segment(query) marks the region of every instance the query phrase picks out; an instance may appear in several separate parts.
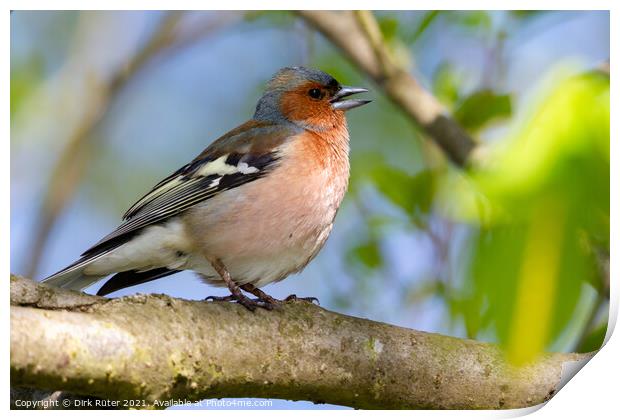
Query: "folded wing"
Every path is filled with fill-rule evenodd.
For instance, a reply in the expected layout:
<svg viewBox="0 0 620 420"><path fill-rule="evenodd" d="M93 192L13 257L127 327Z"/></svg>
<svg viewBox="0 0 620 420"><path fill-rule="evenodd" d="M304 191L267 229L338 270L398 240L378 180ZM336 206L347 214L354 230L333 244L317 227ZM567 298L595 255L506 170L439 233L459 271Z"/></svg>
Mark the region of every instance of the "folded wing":
<svg viewBox="0 0 620 420"><path fill-rule="evenodd" d="M128 210L123 217L125 221L119 227L81 255L86 255L117 246L145 227L162 222L220 193L263 177L277 166L279 159L278 147L288 138L296 134L293 130L285 127L250 121L217 140L195 159L159 183Z"/></svg>
<svg viewBox="0 0 620 420"><path fill-rule="evenodd" d="M249 121L216 140L195 159L160 182L130 208L123 217L124 221L119 227L83 253L80 259L44 280L55 286L83 289L102 276L91 276L84 274L84 269L96 260L122 245L130 241L146 227L162 223L194 206L215 196L223 191L232 189L263 177L278 165L280 158L280 146L298 133L298 129L290 126L265 122Z"/></svg>

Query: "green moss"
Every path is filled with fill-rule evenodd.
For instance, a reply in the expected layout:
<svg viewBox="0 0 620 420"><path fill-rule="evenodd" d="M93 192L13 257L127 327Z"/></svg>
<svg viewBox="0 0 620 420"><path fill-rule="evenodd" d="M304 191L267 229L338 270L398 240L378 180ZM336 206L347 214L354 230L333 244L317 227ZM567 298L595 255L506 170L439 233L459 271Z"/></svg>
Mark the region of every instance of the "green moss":
<svg viewBox="0 0 620 420"><path fill-rule="evenodd" d="M208 363L205 368L205 373L209 375L210 377L210 381L213 382L217 381L219 379L224 377L222 368L220 365L213 363Z"/></svg>
<svg viewBox="0 0 620 420"><path fill-rule="evenodd" d="M383 343L372 335L366 343L366 350L370 357L370 359L373 363L377 361L379 357L383 350Z"/></svg>

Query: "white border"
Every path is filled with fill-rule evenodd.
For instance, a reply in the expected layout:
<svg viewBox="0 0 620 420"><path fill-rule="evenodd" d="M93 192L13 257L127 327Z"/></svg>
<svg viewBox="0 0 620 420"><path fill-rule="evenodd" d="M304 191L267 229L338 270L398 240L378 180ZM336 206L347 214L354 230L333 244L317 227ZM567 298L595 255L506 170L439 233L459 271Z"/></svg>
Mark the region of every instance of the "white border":
<svg viewBox="0 0 620 420"><path fill-rule="evenodd" d="M532 416L539 419L584 417L597 418L608 418L616 409L620 360L620 345L617 337L612 336L599 354L542 409L535 412ZM258 4L239 1L226 3L226 9L400 9L405 10L414 7L419 10L438 9L546 9L579 10L588 9L611 10L611 71L617 76L615 59L617 52L616 36L619 23L617 1L591 0L587 2L530 0L516 1L460 1L450 0L439 2L420 1L412 2L385 0L379 3L365 0L336 2L320 0L311 2L265 1ZM201 9L215 5L199 0L177 0L173 2L161 0L123 0L95 1L61 0L52 2L41 0L4 0L1 30L3 57L10 57L10 19L9 10L100 9L124 10L157 9ZM323 412L322 416L336 415L340 418L385 415L392 417L443 418L447 416L461 418L499 418L519 416L534 411L526 409L509 411L460 412L417 412L395 411L379 413L356 411ZM9 162L10 116L8 99L6 95L2 105L3 116L1 124L4 140L1 144L2 193L5 198L9 197L10 166ZM8 286L1 291L3 299L2 311L4 342L2 353L4 362L3 392L5 407L9 407L9 338ZM612 139L611 144L611 214L620 214L618 203L618 125L612 117L611 126ZM8 205L0 207L2 217L3 237L0 246L0 260L5 273L9 273L9 242L10 210ZM250 412L221 411L207 414L225 418L242 415L257 418L291 416L288 411L255 410ZM617 270L612 262L611 267L611 285L610 331L617 320L619 291L617 285ZM132 412L114 413L122 416L143 415L166 416L204 416L205 412L181 411L152 413ZM41 415L66 419L84 415L80 412L41 412ZM7 95L10 85L9 66L5 64L0 71L5 89L1 89ZM611 105L613 116L618 107L618 83L612 83ZM313 410L295 412L295 416L301 418L315 417L317 412ZM618 238L620 234L616 220L611 219L611 238ZM611 260L619 261L618 247L612 239ZM10 414L16 417L40 415L38 412L14 412ZM88 415L98 418L109 413L93 412Z"/></svg>

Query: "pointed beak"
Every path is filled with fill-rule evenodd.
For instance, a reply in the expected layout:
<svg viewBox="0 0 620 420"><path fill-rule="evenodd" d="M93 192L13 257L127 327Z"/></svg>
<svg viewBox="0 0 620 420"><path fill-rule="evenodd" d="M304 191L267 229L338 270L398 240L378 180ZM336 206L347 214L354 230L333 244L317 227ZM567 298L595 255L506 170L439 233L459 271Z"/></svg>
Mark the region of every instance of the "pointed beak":
<svg viewBox="0 0 620 420"><path fill-rule="evenodd" d="M346 86L342 86L340 90L334 95L330 101L334 109L346 111L369 103L371 102L371 100L351 99L342 99L354 94L368 92L368 90L364 88Z"/></svg>

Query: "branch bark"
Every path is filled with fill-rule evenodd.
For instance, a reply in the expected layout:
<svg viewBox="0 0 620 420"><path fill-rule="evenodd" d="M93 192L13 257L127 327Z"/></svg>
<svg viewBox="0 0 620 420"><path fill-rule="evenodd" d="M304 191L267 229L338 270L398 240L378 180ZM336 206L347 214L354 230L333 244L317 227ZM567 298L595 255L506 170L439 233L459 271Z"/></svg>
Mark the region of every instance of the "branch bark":
<svg viewBox="0 0 620 420"><path fill-rule="evenodd" d="M314 28L325 36L328 40L342 51L356 67L373 79L384 91L389 98L395 103L434 140L453 162L460 166L465 166L476 144L457 122L449 116L443 107L434 96L422 88L418 82L409 74L408 70L398 63L391 55L388 47L384 41L376 21L370 12L362 11L297 11L298 15Z"/></svg>
<svg viewBox="0 0 620 420"><path fill-rule="evenodd" d="M344 405L359 408L422 408L433 409L514 408L534 405L547 401L559 388L563 370L569 362L585 361L588 354L547 354L534 364L518 369L506 364L500 351L495 345L422 332L338 314L304 302L291 303L271 312L259 311L252 313L237 304L181 300L162 295L138 295L115 299L108 299L50 287L13 275L11 281L11 386L66 391L114 400L137 399L156 407L166 401L180 398L195 401L207 398L238 397L278 398Z"/></svg>

